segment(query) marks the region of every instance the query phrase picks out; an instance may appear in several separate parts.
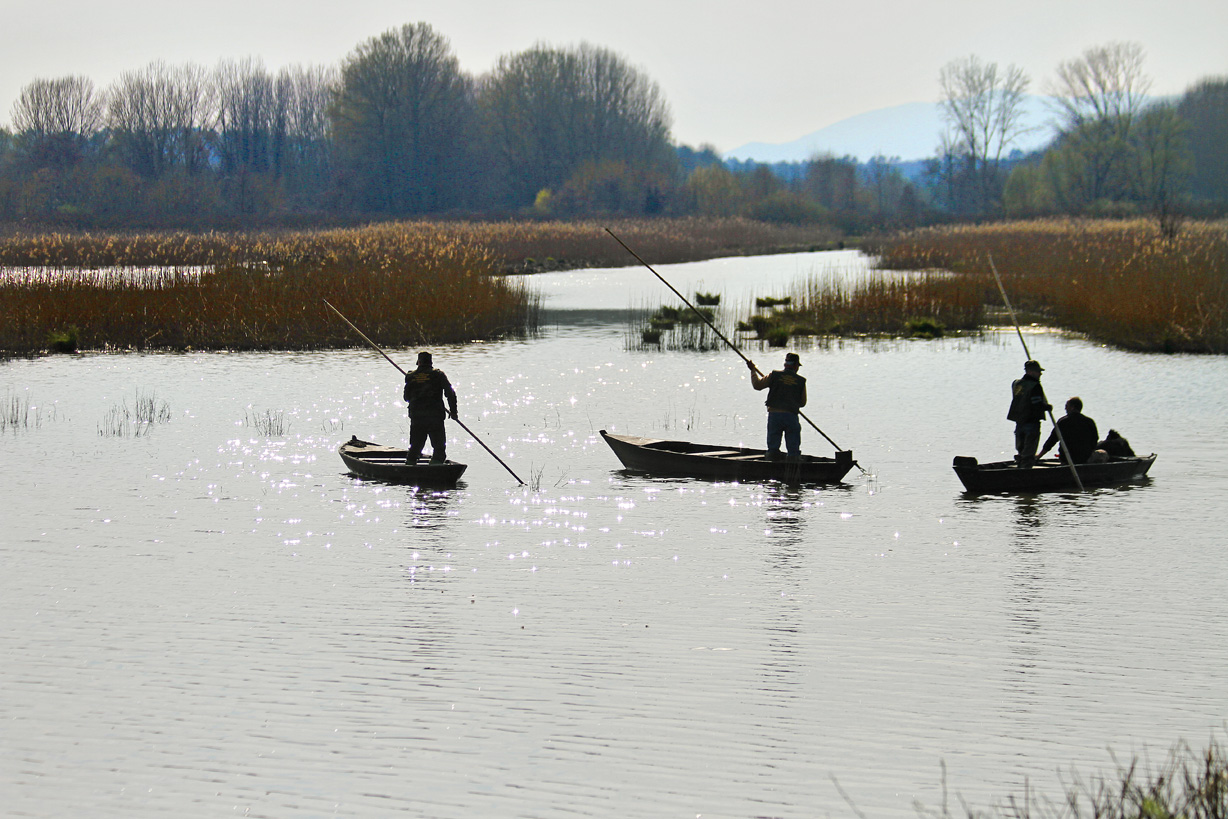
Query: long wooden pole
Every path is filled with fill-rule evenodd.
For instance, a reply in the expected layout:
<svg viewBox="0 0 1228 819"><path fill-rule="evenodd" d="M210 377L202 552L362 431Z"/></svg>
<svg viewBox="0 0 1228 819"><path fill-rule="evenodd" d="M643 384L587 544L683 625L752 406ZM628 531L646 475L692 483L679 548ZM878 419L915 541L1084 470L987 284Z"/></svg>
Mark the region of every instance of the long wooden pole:
<svg viewBox="0 0 1228 819"><path fill-rule="evenodd" d="M639 262L651 272L690 308L696 315L700 317L715 334L720 338L740 357L747 363L752 365L757 373L762 377L763 373L759 369L738 347L716 328L716 326L668 281L615 234L608 228L604 228L610 235ZM812 421L804 413L799 411L799 416L804 419L838 451L843 451L841 447L837 444Z"/></svg>
<svg viewBox="0 0 1228 819"><path fill-rule="evenodd" d="M1026 359L1031 360L1031 356L1021 331L1020 325L1006 292L991 255L989 255L988 259L999 290L1012 320L1024 350ZM1080 476L1065 443L1064 438L1051 409L1048 409L1048 414L1058 436L1061 451L1080 491L1085 491Z"/></svg>
<svg viewBox="0 0 1228 819"><path fill-rule="evenodd" d="M407 372L381 348L377 345L335 307L325 299L324 303L354 330L361 338L382 355L404 376ZM474 433L460 419L453 416L452 420L458 424L517 480L522 486L527 484L495 453Z"/></svg>

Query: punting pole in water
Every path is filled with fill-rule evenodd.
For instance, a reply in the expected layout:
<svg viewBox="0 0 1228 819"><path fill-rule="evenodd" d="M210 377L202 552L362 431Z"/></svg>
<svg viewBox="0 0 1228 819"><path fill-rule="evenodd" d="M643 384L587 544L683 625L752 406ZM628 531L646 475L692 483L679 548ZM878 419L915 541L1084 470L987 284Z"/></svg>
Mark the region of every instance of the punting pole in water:
<svg viewBox="0 0 1228 819"><path fill-rule="evenodd" d="M1006 292L990 253L988 260L1004 303L1011 317L1024 350L1026 359L1031 360L1031 356L1024 338L1022 334L1020 325ZM1062 434L1051 409L1047 411L1058 437L1061 451L1080 491L1085 490L1066 445Z"/></svg>
<svg viewBox="0 0 1228 819"><path fill-rule="evenodd" d="M407 372L398 364L382 349L369 338L336 308L325 299L323 302L355 331L361 338L382 355L404 376ZM522 486L526 484L513 470L458 418L452 418L458 424L517 480Z"/></svg>
<svg viewBox="0 0 1228 819"><path fill-rule="evenodd" d="M716 326L668 281L607 227L606 232L664 284L698 316L704 321L706 325L739 356L748 364L753 363L741 351L738 347L716 328ZM841 447L837 444L812 421L803 413L799 411L799 416L804 419L838 451L842 451ZM864 468L857 464L863 474L868 474ZM762 376L762 372L755 365L755 370Z"/></svg>

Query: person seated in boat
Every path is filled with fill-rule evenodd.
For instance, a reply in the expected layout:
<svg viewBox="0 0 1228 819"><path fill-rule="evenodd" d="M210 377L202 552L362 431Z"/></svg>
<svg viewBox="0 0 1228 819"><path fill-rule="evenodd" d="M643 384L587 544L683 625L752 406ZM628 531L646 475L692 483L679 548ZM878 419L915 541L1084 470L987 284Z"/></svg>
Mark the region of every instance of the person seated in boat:
<svg viewBox="0 0 1228 819"><path fill-rule="evenodd" d="M1105 452L1107 456L1114 457L1136 457L1136 453L1132 449L1127 440L1114 429L1110 429L1105 439L1097 443L1097 449Z"/></svg>
<svg viewBox="0 0 1228 819"><path fill-rule="evenodd" d="M1041 423L1046 415L1052 408L1047 402L1040 379L1043 368L1036 360L1028 360L1024 366L1024 376L1012 382L1012 398L1007 418L1015 423L1016 466L1029 468L1035 461L1040 438Z"/></svg>
<svg viewBox="0 0 1228 819"><path fill-rule="evenodd" d="M1065 405L1065 415L1057 421L1055 427L1046 440L1039 454L1042 458L1056 445L1060 443L1059 456L1066 463L1069 452L1069 463L1079 464L1091 462L1098 447L1098 432L1094 420L1083 414L1083 402L1079 396L1069 398Z"/></svg>
<svg viewBox="0 0 1228 819"><path fill-rule="evenodd" d="M454 420L458 419L456 394L446 375L440 370L434 368L432 354L424 351L418 354L416 368L406 374L403 397L408 403L408 413L410 421L409 445L406 464L416 464L429 437L432 449L430 463L441 463L446 462L445 397L448 407L446 415Z"/></svg>
<svg viewBox="0 0 1228 819"><path fill-rule="evenodd" d="M767 457L774 460L782 458L780 450L782 435L789 460L800 460L801 429L799 419L800 410L807 402L806 379L797 373L801 365L798 353L786 353L783 369L761 376L753 361L747 359L752 387L756 390L768 389L765 405L768 411L767 432Z"/></svg>

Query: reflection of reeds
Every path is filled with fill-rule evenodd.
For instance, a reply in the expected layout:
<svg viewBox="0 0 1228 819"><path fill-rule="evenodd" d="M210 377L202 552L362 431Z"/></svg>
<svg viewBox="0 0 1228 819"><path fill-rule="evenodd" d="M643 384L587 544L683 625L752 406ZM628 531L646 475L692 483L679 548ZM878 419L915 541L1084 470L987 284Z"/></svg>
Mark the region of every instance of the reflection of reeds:
<svg viewBox="0 0 1228 819"><path fill-rule="evenodd" d="M1028 318L1078 332L1125 349L1155 351L1228 352L1228 221L1186 223L1174 239L1164 239L1153 222L1046 220L985 226L925 229L891 237L876 243L881 267L900 269L947 269L977 282L986 304L1001 305L989 263L991 256L1014 307Z"/></svg>
<svg viewBox="0 0 1228 819"><path fill-rule="evenodd" d="M105 437L139 437L149 433L155 424L170 422L171 416L168 404L164 401L159 401L154 394L144 394L137 389L133 405L130 409L126 400L112 407L104 417L98 428L99 435Z"/></svg>
<svg viewBox="0 0 1228 819"><path fill-rule="evenodd" d="M662 306L647 318L633 319L627 333L626 348L636 350L709 351L722 348L726 343L710 328L709 323L720 328L716 307L680 307ZM727 327L721 330L728 338L730 331Z"/></svg>

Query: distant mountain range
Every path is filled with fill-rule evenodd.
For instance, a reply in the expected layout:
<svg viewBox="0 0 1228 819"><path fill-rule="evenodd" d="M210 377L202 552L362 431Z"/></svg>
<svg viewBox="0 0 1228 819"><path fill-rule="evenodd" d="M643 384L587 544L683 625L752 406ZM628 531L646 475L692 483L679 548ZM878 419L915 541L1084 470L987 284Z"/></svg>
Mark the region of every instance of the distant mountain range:
<svg viewBox="0 0 1228 819"><path fill-rule="evenodd" d="M863 162L879 155L907 161L932 157L938 154L941 134L945 127L938 103L907 103L861 114L841 121L787 143L749 143L724 154L725 159L752 160L765 163L806 161L816 155L853 156ZM1055 136L1051 113L1042 97L1031 96L1026 99L1024 121L1029 130L1012 145L1026 152L1045 147Z"/></svg>

